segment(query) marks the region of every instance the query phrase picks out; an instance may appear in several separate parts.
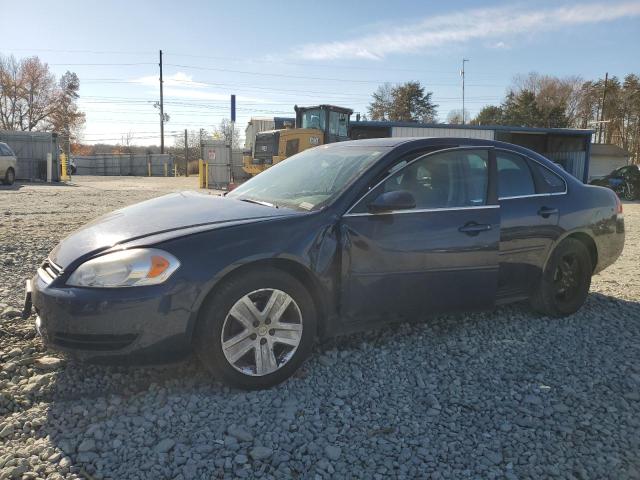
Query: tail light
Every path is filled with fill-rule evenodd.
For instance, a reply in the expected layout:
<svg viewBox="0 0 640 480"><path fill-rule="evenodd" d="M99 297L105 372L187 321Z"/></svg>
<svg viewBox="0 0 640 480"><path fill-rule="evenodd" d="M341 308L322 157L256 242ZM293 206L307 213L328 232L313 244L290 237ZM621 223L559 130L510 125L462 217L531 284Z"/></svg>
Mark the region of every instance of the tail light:
<svg viewBox="0 0 640 480"><path fill-rule="evenodd" d="M618 216L622 216L623 214L623 205L620 199L617 195L615 195L616 205L616 213Z"/></svg>

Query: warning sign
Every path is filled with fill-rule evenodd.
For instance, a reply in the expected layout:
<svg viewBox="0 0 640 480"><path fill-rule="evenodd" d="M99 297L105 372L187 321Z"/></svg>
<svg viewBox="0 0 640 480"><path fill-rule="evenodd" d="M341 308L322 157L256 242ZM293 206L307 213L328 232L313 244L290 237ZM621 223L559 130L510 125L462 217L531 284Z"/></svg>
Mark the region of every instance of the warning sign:
<svg viewBox="0 0 640 480"><path fill-rule="evenodd" d="M209 161L212 161L216 159L216 153L214 149L209 149L207 153L207 157Z"/></svg>

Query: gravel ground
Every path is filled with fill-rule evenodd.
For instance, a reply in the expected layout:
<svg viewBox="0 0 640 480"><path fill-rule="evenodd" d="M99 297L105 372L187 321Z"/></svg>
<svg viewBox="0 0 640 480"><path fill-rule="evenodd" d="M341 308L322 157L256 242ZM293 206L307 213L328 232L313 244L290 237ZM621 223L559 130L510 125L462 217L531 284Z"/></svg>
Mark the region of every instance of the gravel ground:
<svg viewBox="0 0 640 480"><path fill-rule="evenodd" d="M543 478L610 479L640 478L640 250L640 203L626 203L627 241L624 253L615 265L594 278L591 295L581 312L560 321L532 314L525 305L508 306L489 313L437 317L424 322L341 338L321 345L295 378L272 390L247 393L229 389L211 379L195 360L154 368L99 367L74 363L57 354L46 352L34 332L33 319L19 319L24 282L63 236L99 214L174 190L195 188L196 179L86 178L71 186L24 185L0 189L0 438L0 478L151 478L155 479L234 478Z"/></svg>

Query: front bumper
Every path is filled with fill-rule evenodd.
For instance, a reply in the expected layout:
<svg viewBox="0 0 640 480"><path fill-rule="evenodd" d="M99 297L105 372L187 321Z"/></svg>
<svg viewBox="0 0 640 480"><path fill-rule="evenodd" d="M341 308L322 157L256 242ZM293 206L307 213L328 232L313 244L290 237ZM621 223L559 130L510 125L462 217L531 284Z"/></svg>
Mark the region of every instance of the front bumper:
<svg viewBox="0 0 640 480"><path fill-rule="evenodd" d="M83 359L113 363L151 363L169 361L190 352L190 338L188 329L192 315L184 291L177 285L169 283L155 286L113 289L81 288L56 285L56 281L49 283L37 273L30 282L31 294L27 293L25 303L25 315L28 307L29 296L37 315L36 327L48 347L70 353L74 356Z"/></svg>

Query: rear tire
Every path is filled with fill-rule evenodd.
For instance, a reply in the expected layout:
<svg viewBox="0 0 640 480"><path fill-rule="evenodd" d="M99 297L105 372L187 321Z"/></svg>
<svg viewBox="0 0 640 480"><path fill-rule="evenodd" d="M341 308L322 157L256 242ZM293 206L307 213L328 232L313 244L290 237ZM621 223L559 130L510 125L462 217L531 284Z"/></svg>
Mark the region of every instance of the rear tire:
<svg viewBox="0 0 640 480"><path fill-rule="evenodd" d="M272 268L265 268L236 276L224 282L202 308L194 336L194 344L197 355L203 364L215 377L232 386L250 390L269 388L282 382L291 376L310 354L315 339L317 319L314 302L306 288L294 277L280 270Z"/></svg>
<svg viewBox="0 0 640 480"><path fill-rule="evenodd" d="M623 187L622 194L623 199L628 201L632 201L636 199L637 194L636 189L634 184L630 182L626 182Z"/></svg>
<svg viewBox="0 0 640 480"><path fill-rule="evenodd" d="M15 173L13 169L14 168L8 168L6 172L5 171L5 176L2 182L3 184L8 185L12 185L15 181Z"/></svg>
<svg viewBox="0 0 640 480"><path fill-rule="evenodd" d="M541 313L555 317L563 317L575 313L583 304L587 297L590 287L593 268L590 254L583 243L573 238L567 238L560 243L552 253L539 282L530 300L533 308Z"/></svg>

